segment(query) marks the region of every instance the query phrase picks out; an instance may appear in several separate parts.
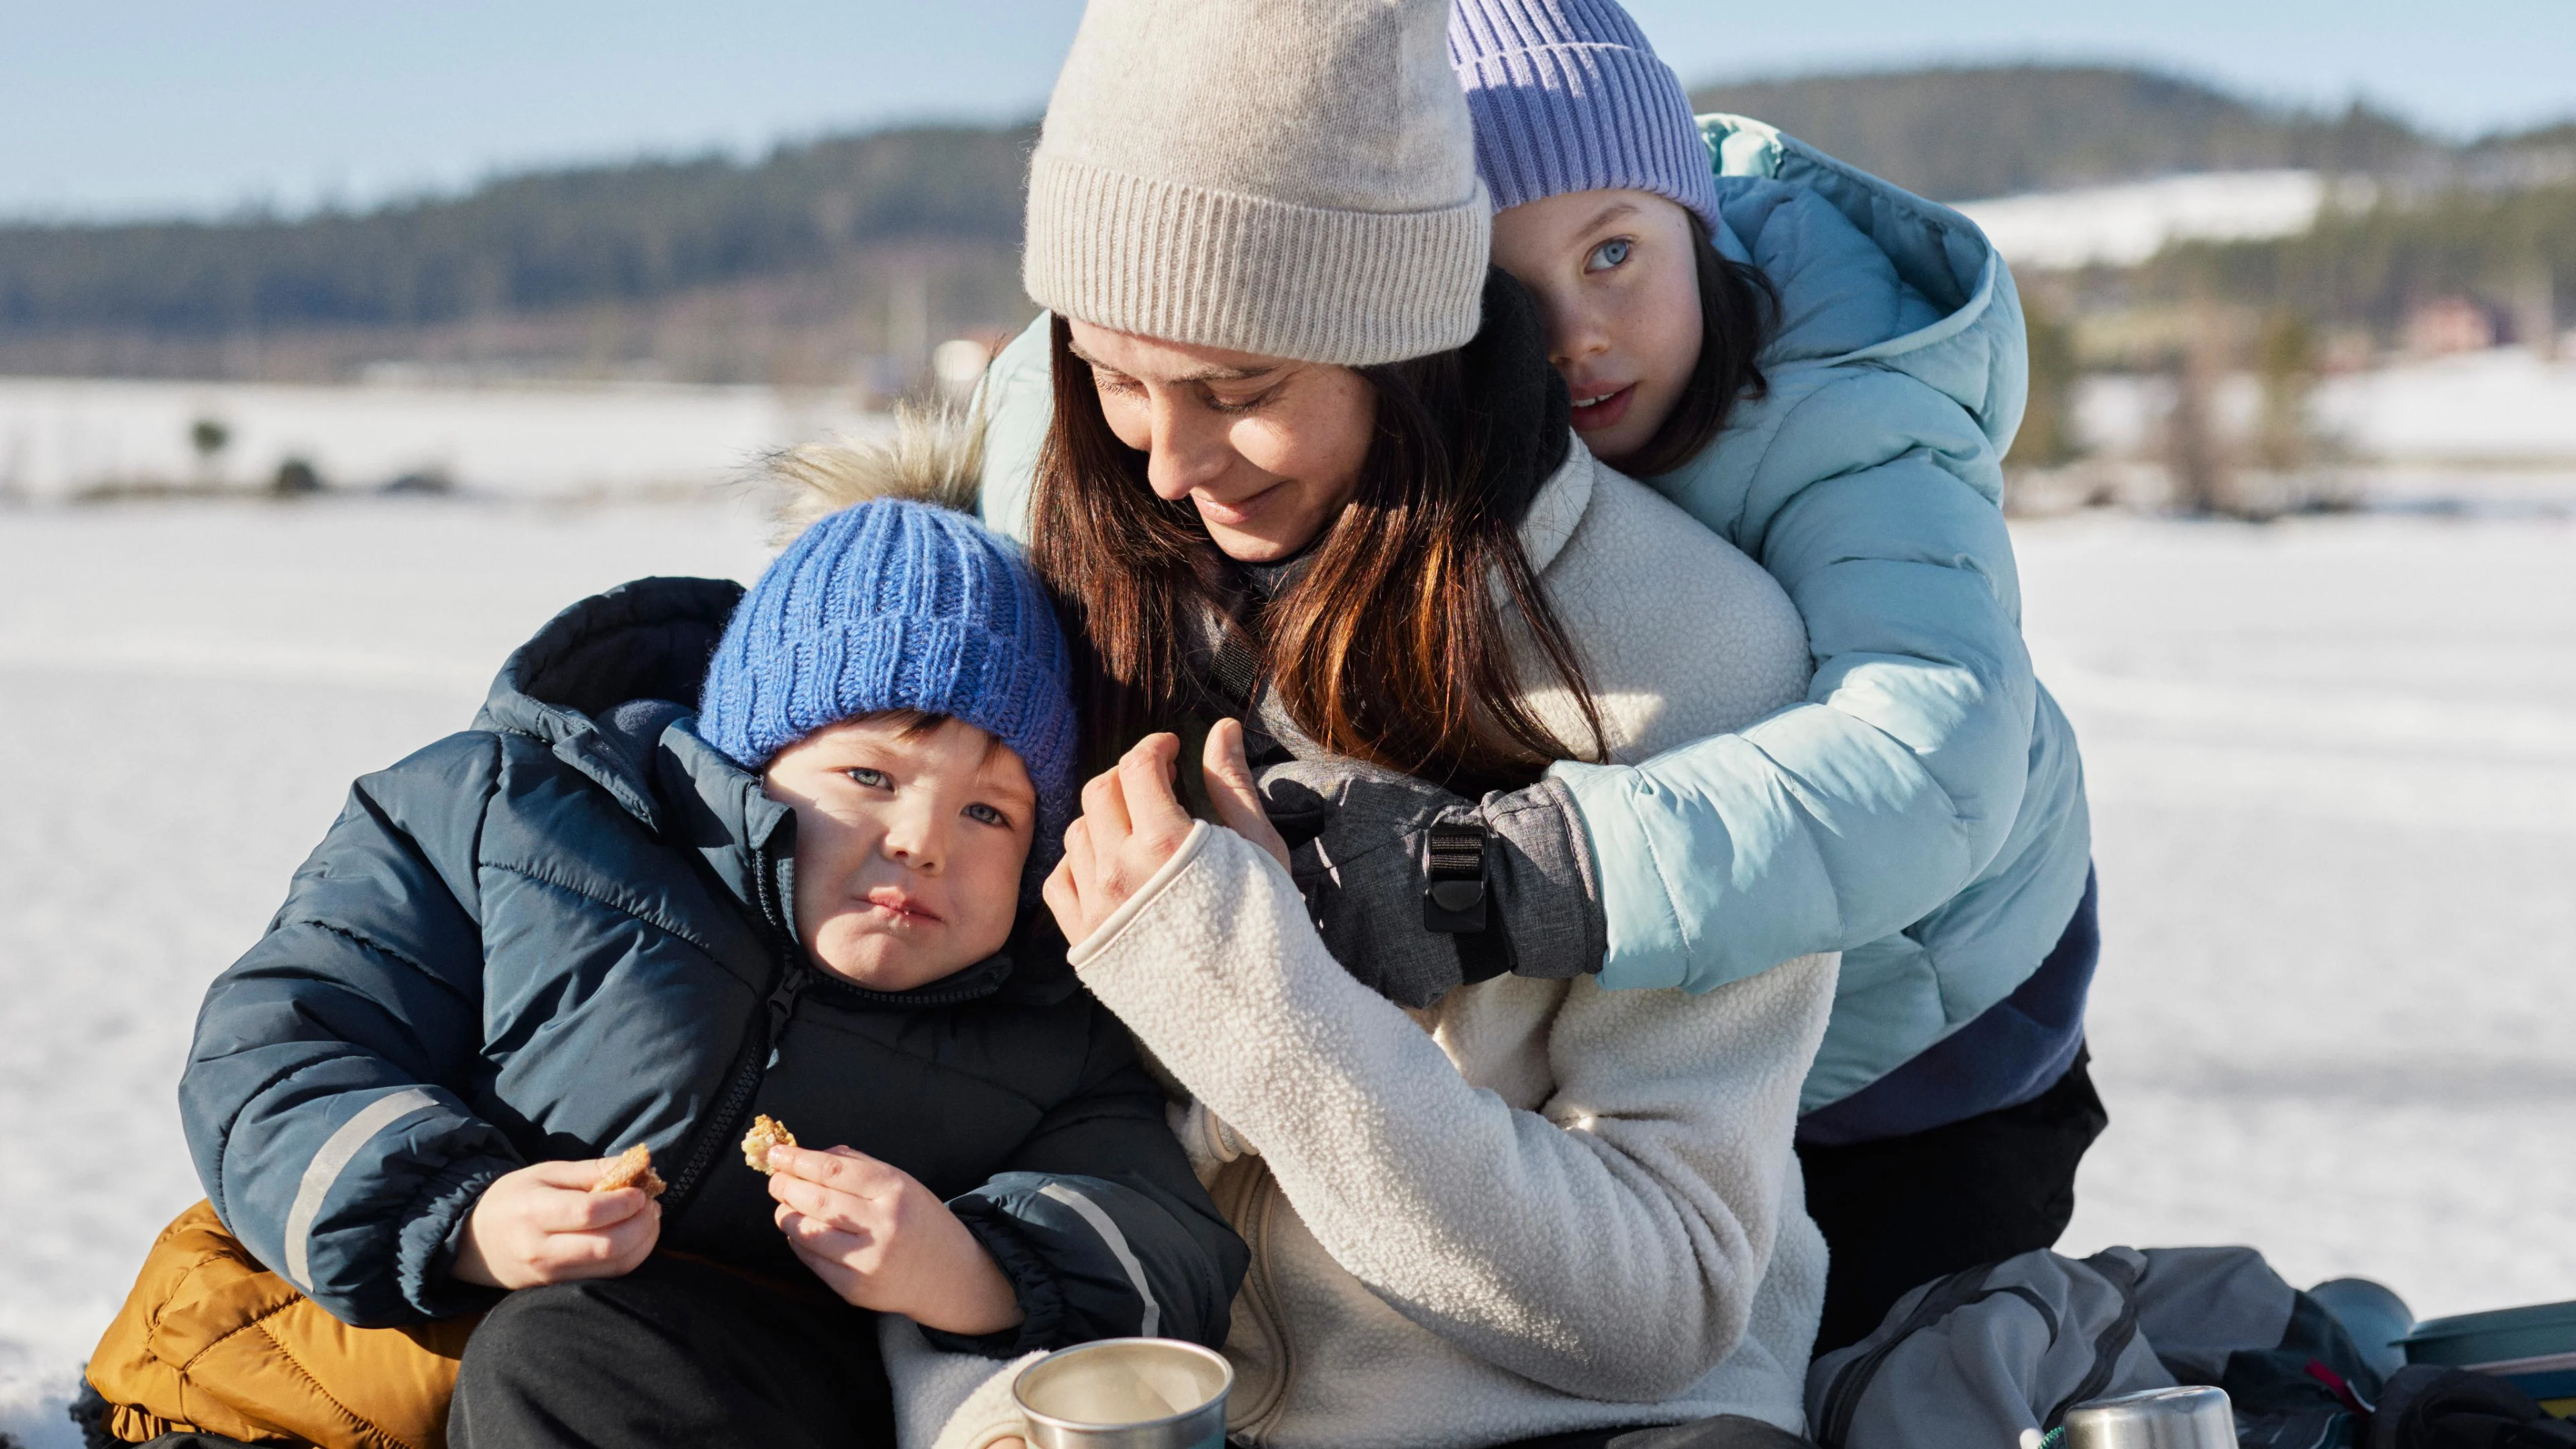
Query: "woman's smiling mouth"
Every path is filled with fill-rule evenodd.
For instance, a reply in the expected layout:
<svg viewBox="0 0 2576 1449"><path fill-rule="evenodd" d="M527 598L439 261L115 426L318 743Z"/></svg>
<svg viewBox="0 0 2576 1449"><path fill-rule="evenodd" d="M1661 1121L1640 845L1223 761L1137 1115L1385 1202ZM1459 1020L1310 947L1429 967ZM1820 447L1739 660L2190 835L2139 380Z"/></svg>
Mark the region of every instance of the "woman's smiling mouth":
<svg viewBox="0 0 2576 1449"><path fill-rule="evenodd" d="M1250 522L1261 510L1263 503L1285 480L1278 480L1254 492L1232 501L1222 500L1203 492L1195 492L1190 496L1205 522L1227 527L1240 527Z"/></svg>

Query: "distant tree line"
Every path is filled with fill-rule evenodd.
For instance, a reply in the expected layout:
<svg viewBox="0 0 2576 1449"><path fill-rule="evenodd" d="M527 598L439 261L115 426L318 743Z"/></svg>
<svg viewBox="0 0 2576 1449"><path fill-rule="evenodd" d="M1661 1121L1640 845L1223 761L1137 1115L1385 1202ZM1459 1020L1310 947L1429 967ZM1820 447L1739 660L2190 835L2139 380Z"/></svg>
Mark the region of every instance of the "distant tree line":
<svg viewBox="0 0 2576 1449"><path fill-rule="evenodd" d="M2383 342L2393 337L2416 307L2442 299L2468 300L2496 316L2499 334L2527 342L2543 340L2520 334L2557 326L2556 317L2576 301L2576 182L2496 193L2463 190L2352 213L2329 209L2307 234L2259 242L2176 244L2122 282L2138 301L2167 304L2202 296L2258 309L2283 310L2324 323L2368 329Z"/></svg>
<svg viewBox="0 0 2576 1449"><path fill-rule="evenodd" d="M172 337L319 326L434 324L478 315L538 312L597 303L632 302L760 277L818 272L873 245L944 237L1016 243L1029 127L910 129L782 147L755 164L715 158L529 173L495 181L459 198L414 201L359 215L133 225L0 227L0 333L73 328L135 328Z"/></svg>
<svg viewBox="0 0 2576 1449"><path fill-rule="evenodd" d="M1023 180L1033 125L917 127L786 145L752 161L716 157L549 170L496 179L459 196L414 199L361 213L114 225L0 225L0 371L291 378L343 377L387 362L535 373L902 388L940 337L1016 327L1031 311L1016 282ZM2180 249L2109 285L2114 306L2209 294L2387 329L2419 296L2530 287L2536 273L2576 291L2569 198L2576 195L2576 125L2449 147L2367 107L2328 116L2256 105L2186 78L2115 67L2001 66L1813 77L1709 86L1693 95L1700 107L1753 114L1853 164L1937 199L1959 199L2192 170L2295 165L2380 178L2383 205L2286 242Z"/></svg>
<svg viewBox="0 0 2576 1449"><path fill-rule="evenodd" d="M1719 84L1692 92L1695 107L1754 116L1829 154L1935 200L1956 201L2192 171L2296 167L2345 172L2396 173L2436 162L2446 149L2386 114L2358 105L2332 116L2255 105L2193 80L2129 67L2021 65L1925 69Z"/></svg>

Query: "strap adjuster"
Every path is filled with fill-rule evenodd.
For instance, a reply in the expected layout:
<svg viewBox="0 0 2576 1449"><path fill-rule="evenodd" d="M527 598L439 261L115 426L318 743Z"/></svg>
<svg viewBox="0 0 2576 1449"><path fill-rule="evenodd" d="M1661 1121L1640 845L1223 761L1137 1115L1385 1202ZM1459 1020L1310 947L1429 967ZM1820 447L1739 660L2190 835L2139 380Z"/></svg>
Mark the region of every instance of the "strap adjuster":
<svg viewBox="0 0 2576 1449"><path fill-rule="evenodd" d="M1487 926L1487 891L1485 875L1486 829L1473 821L1432 825L1427 832L1424 913L1426 930L1439 933L1461 934L1482 932Z"/></svg>

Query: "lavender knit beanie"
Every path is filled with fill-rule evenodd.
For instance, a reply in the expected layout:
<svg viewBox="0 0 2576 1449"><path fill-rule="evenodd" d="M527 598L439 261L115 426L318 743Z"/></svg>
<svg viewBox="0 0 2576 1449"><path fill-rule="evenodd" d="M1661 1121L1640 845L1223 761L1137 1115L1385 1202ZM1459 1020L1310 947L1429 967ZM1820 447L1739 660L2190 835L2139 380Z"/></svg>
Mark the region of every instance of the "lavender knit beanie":
<svg viewBox="0 0 2576 1449"><path fill-rule="evenodd" d="M1497 210L1569 192L1611 188L1640 190L1665 196L1695 213L1713 232L1719 222L1712 163L1677 75L1659 59L1637 25L1616 0L1455 0L1448 31L1451 61L1469 102L1479 171Z"/></svg>
<svg viewBox="0 0 2576 1449"><path fill-rule="evenodd" d="M840 720L897 708L951 715L996 736L1021 758L1040 797L1036 860L1049 859L1074 811L1077 732L1070 653L1043 587L1017 548L965 514L906 499L880 498L831 514L805 531L763 573L733 613L704 680L696 733L745 768L761 770L780 749Z"/></svg>

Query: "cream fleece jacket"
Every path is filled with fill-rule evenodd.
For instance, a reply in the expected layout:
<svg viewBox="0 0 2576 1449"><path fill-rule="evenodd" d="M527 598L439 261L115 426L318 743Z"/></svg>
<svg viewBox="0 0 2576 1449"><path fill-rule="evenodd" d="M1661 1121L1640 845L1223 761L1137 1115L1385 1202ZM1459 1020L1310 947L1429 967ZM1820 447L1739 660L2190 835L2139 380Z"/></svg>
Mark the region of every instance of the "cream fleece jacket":
<svg viewBox="0 0 2576 1449"><path fill-rule="evenodd" d="M1285 871L1233 832L1202 824L1149 883L1073 953L1082 979L1197 1098L1181 1125L1219 1204L1255 1251L1226 1350L1238 1373L1228 1413L1235 1436L1284 1449L1459 1449L1584 1428L1672 1423L1733 1412L1801 1431L1803 1374L1822 1301L1825 1245L1806 1213L1791 1144L1799 1089L1830 1010L1836 958L1810 955L1700 995L1504 977L1459 990L1430 1011L1410 1015L1354 982L1324 950ZM1805 635L1792 606L1760 568L1643 486L1599 465L1579 445L1533 506L1523 541L1579 654L1621 761L1750 723L1804 696ZM972 1449L1020 1428L1007 1391L1017 1364L972 1370L895 1331L887 1340L910 1443ZM1555 724L1572 724L1571 702L1542 688L1532 700Z"/></svg>

